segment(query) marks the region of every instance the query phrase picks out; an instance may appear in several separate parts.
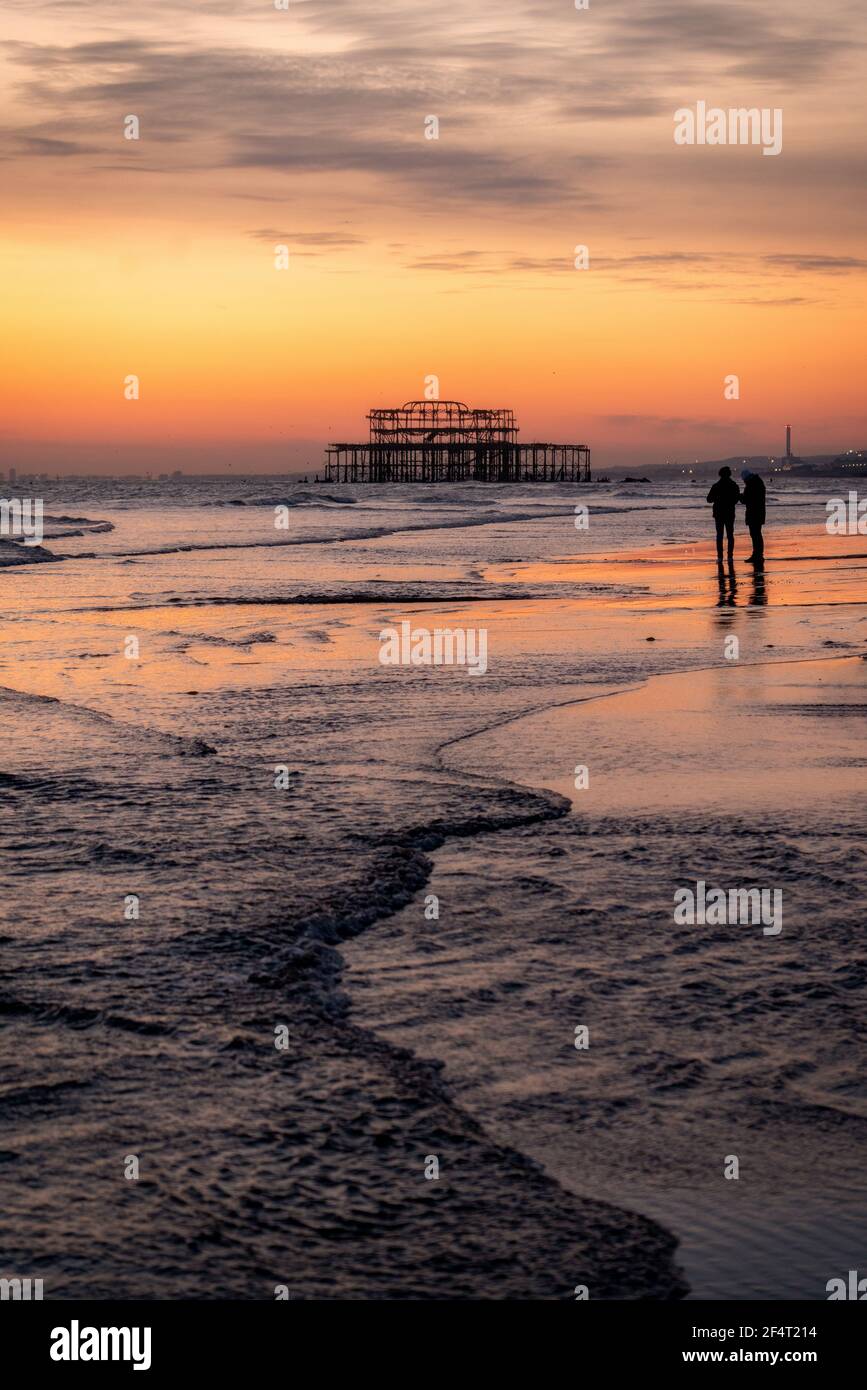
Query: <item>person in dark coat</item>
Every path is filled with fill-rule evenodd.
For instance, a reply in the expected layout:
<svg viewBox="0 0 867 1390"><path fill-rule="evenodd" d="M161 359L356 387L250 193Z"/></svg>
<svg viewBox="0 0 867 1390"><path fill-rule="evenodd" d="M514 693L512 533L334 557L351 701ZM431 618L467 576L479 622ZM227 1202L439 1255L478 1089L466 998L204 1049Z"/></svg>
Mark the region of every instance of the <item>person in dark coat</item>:
<svg viewBox="0 0 867 1390"><path fill-rule="evenodd" d="M764 546L762 528L766 518L766 490L762 478L748 469L743 469L741 475L744 481L743 491L740 500L745 505L745 518L752 542L752 553L747 559L746 563L762 564L764 559Z"/></svg>
<svg viewBox="0 0 867 1390"><path fill-rule="evenodd" d="M731 476L731 470L727 465L719 468L719 479L711 488L705 501L712 504L716 531L717 560L722 564L723 552L723 533L727 538L727 550L729 562L733 559L734 539L734 521L736 505L740 499L740 489Z"/></svg>

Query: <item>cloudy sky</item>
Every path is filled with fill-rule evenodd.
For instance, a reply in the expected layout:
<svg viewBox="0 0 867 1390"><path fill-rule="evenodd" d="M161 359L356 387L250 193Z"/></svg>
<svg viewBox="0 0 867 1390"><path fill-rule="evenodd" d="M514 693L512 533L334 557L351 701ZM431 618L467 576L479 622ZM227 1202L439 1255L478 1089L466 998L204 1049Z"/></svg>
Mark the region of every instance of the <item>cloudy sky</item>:
<svg viewBox="0 0 867 1390"><path fill-rule="evenodd" d="M586 11L565 0L291 0L150 0L141 7L107 0L4 0L0 25L0 227L5 327L0 344L0 465L56 470L275 469L319 464L323 440L364 438L366 410L422 396L425 377L439 376L441 396L516 409L523 437L590 443L598 466L779 450L790 418L799 453L867 445L864 403L866 23L862 1L591 0ZM783 152L767 158L758 146L675 146L674 111L696 105L782 109ZM124 378L139 376L140 400L124 400ZM138 116L140 139L124 139L126 116ZM288 270L275 268L275 245L289 246ZM575 246L587 245L590 269L575 269ZM739 400L724 398L726 376L739 377ZM439 119L439 139L424 137L430 115Z"/></svg>

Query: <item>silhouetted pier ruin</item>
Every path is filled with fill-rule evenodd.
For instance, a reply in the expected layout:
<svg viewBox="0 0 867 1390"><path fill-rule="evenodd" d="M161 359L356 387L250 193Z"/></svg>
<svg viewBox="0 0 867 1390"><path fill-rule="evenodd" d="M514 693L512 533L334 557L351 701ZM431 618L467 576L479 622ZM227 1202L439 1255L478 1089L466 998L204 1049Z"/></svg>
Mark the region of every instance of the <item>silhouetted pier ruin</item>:
<svg viewBox="0 0 867 1390"><path fill-rule="evenodd" d="M400 408L370 410L368 443L335 443L326 448L325 481L347 483L434 483L458 481L514 482L591 482L590 449L584 444L518 443L518 430L512 410L472 409L457 401L423 400L407 402Z"/></svg>

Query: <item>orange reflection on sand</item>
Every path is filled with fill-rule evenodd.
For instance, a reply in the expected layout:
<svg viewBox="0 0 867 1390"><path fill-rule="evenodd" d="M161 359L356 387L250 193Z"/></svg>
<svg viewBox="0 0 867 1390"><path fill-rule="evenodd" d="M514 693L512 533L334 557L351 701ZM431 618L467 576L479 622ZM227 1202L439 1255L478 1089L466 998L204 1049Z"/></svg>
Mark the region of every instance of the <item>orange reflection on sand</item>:
<svg viewBox="0 0 867 1390"><path fill-rule="evenodd" d="M609 586L618 605L646 607L652 594L653 608L669 608L718 603L721 590L714 541L710 540L617 553L609 557L602 553L569 556L554 562L496 565L485 568L484 577L488 582L538 584L575 584L579 598L581 589ZM767 596L772 587L774 605L862 602L867 598L867 547L859 537L831 536L824 529L812 528L788 528L775 539L773 528L766 528L766 564L763 572L745 563L750 541L745 532L736 532L736 551L733 568L743 604L749 601L750 588L763 587ZM726 592L730 585L728 564L722 572Z"/></svg>

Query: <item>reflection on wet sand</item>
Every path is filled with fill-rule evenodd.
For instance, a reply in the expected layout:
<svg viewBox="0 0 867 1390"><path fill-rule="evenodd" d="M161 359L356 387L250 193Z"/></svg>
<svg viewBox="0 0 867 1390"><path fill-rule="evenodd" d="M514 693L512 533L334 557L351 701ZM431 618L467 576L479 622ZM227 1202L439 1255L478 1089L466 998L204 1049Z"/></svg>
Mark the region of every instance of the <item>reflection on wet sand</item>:
<svg viewBox="0 0 867 1390"><path fill-rule="evenodd" d="M731 559L725 567L721 562L717 567L718 607L738 607L738 580L735 564ZM766 606L768 602L768 588L766 580L765 565L751 565L748 570L749 586L742 586L741 604L745 603L750 606Z"/></svg>

